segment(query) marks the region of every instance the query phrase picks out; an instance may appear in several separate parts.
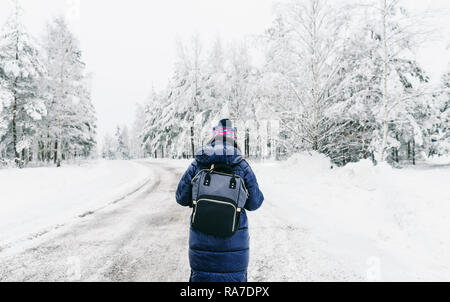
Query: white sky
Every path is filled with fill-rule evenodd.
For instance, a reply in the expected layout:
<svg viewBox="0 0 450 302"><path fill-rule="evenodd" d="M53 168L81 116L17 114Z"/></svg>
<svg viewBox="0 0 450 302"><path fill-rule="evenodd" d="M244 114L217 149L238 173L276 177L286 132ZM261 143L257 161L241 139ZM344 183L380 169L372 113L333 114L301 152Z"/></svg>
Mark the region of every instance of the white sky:
<svg viewBox="0 0 450 302"><path fill-rule="evenodd" d="M164 88L172 72L175 58L175 41L177 37L186 40L197 33L206 44L220 35L225 42L241 39L249 35L262 33L271 23L273 0L66 0L21 0L25 12L25 21L29 30L36 36L41 36L46 21L59 14L64 14L70 18L73 30L77 33L89 71L93 73L93 101L97 111L100 140L106 131L113 132L117 124L131 124L134 118L135 103L142 103L150 93L153 85L156 89ZM441 39L423 47L418 53L420 62L436 81L444 71L450 59L450 50L445 48L450 45L450 0L406 0L406 6L415 9L431 8L440 11L443 15L436 17L436 24L442 28ZM11 10L11 0L0 0L0 26L4 23Z"/></svg>

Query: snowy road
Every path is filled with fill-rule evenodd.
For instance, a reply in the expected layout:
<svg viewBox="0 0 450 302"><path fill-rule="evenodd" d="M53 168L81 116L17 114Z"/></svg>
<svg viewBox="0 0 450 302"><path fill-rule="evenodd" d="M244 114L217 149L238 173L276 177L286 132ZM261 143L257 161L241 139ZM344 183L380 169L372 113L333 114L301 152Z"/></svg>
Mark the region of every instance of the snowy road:
<svg viewBox="0 0 450 302"><path fill-rule="evenodd" d="M148 166L155 179L124 200L101 209L44 236L32 240L24 247L0 252L0 281L187 281L189 274L188 251L188 225L190 211L177 205L174 199L175 189L186 166L185 162L152 162L144 161L139 163ZM251 229L252 245L249 281L357 280L358 277L347 272L327 255L314 249L310 231L286 220L283 207L266 199L263 209L254 213L249 213Z"/></svg>
<svg viewBox="0 0 450 302"><path fill-rule="evenodd" d="M43 240L18 252L3 251L0 255L0 281L168 281L185 281L189 276L189 269L187 253L188 229L187 231L188 212L174 203L174 193L181 171L154 163L142 162L152 170L156 179L125 200L80 219L79 221L50 234Z"/></svg>

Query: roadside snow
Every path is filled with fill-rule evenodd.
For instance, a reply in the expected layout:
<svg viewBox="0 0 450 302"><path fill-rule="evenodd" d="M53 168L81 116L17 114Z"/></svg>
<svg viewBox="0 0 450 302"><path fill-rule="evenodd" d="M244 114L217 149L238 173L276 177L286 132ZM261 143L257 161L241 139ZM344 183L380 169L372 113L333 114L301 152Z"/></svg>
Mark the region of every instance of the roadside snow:
<svg viewBox="0 0 450 302"><path fill-rule="evenodd" d="M448 186L450 175L450 162L442 158L405 169L394 169L384 164L375 167L368 161L332 169L328 159L318 154L299 154L285 162L251 163L266 199L262 208L256 212L248 213L251 239L251 252L249 272L249 281L450 281L450 196ZM162 276L151 274L162 271L154 253L143 253L147 249L165 250L187 248L184 236L188 233L188 218L190 211L177 206L174 197L177 182L191 161L149 160L147 167L135 162L98 162L79 167L71 166L60 169L44 168L21 170L0 170L0 251L6 245L51 231L60 224L70 224L79 216L106 206L134 190L150 177L162 183L147 197L141 197L118 204L111 214L87 216L82 225L65 231L73 236L62 237L62 242L51 241L57 255L65 255L77 246L84 252L89 243L95 248L86 251L89 260L97 254L106 255L110 252L127 251L124 255L132 254L141 255L139 259L130 257L131 264L138 260L148 263L149 279L161 280ZM43 245L44 255L39 252L22 255L32 263L39 260L31 274L39 274L40 265L45 265L47 251ZM104 238L103 224L108 224L108 233L117 235L118 241L111 240L99 245L97 239L90 241L86 238ZM167 261L173 268L172 275L187 263L168 257ZM154 236L154 230L160 231L162 226L167 233L164 238L172 237L177 243ZM152 169L167 171L164 177L149 175L151 164L156 165ZM157 206L164 201L171 203L168 208ZM127 264L117 263L117 270L121 270ZM95 221L100 217L110 217L104 221ZM18 260L17 267L28 265ZM132 233L136 241L127 240ZM143 236L148 239L141 245ZM126 224L115 221L126 220Z"/></svg>
<svg viewBox="0 0 450 302"><path fill-rule="evenodd" d="M96 161L80 166L66 166L62 168L39 168L18 170L14 169L0 170L0 250L13 243L25 239L30 239L45 233L80 216L87 215L96 210L120 199L148 181L150 176L148 168L136 162L124 161Z"/></svg>
<svg viewBox="0 0 450 302"><path fill-rule="evenodd" d="M301 273L310 270L306 281L346 281L411 281L428 280L450 281L450 192L448 186L450 175L450 166L440 161L439 165L426 163L414 168L394 169L384 163L374 168L370 161L364 161L341 168L332 169L329 160L320 155L299 154L284 163L268 163L256 164L254 168L266 197L266 203L261 212L249 215L267 218L273 216L282 217L282 224L289 227L282 230L279 225L272 225L281 232L291 232L290 242L276 242L299 250L288 266L267 271L261 278L266 281L297 281L306 275ZM255 219L253 239L263 241L251 243L258 248L270 245L272 241L277 241L277 236L264 237L265 230L259 224L262 219ZM314 257L325 257L334 267L323 267ZM266 262L284 255L272 255Z"/></svg>

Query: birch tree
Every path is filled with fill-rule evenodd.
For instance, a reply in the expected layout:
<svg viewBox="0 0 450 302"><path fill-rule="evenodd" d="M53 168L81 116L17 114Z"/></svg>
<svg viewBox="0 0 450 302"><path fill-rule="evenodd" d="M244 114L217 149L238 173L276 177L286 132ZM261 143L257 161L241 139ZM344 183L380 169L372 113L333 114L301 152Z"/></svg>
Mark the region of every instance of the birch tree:
<svg viewBox="0 0 450 302"><path fill-rule="evenodd" d="M420 44L426 40L426 36L430 33L423 20L427 14L420 16L411 15L405 8L401 7L398 0L379 0L365 3L362 7L368 10L367 16L375 16L372 18L368 17L365 21L374 38L374 48L369 51L375 59L380 58L382 74L379 90L381 100L377 116L377 120L381 127L373 142L378 145L376 154L378 161L385 161L388 149L394 146L397 142L390 133L399 123L409 123L414 137L420 137L420 132L415 119L408 109L415 106L413 102L418 102L417 105L424 100L423 96L427 94L424 83L428 82L428 78L423 70L415 60L412 51Z"/></svg>
<svg viewBox="0 0 450 302"><path fill-rule="evenodd" d="M327 139L333 132L329 130L332 126L325 113L332 102L337 92L345 83L339 73L342 67L342 55L344 30L347 22L347 18L331 7L331 3L321 0L308 0L304 1L291 1L286 4L280 4L276 12L276 19L272 28L267 31L270 45L267 59L268 63L267 69L278 77L281 82L279 85L286 87L289 93L284 95L282 99L276 105L283 116L282 121L288 135L295 138L292 142L320 152L324 151Z"/></svg>

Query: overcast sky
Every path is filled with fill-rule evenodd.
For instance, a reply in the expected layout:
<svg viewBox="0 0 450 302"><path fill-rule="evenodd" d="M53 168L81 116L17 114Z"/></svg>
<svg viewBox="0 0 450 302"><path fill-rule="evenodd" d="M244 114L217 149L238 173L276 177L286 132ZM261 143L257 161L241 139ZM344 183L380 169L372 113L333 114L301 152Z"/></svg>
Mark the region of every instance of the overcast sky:
<svg viewBox="0 0 450 302"><path fill-rule="evenodd" d="M197 33L206 43L220 35L225 42L241 39L249 35L259 34L271 24L273 0L66 0L21 0L25 13L26 26L35 36L41 36L46 22L54 16L61 14L68 16L73 30L77 33L89 71L93 73L93 101L98 114L100 138L107 131L113 132L117 124L131 124L134 117L135 103L143 103L149 94L153 86L158 89L164 88L172 72L175 58L175 41L178 37L185 40ZM413 9L433 8L443 13L436 18L436 25L440 26L442 38L423 47L418 54L420 62L436 81L444 71L450 59L450 51L446 48L450 43L450 0L406 0L406 6ZM0 26L4 23L11 10L11 0L0 0Z"/></svg>

